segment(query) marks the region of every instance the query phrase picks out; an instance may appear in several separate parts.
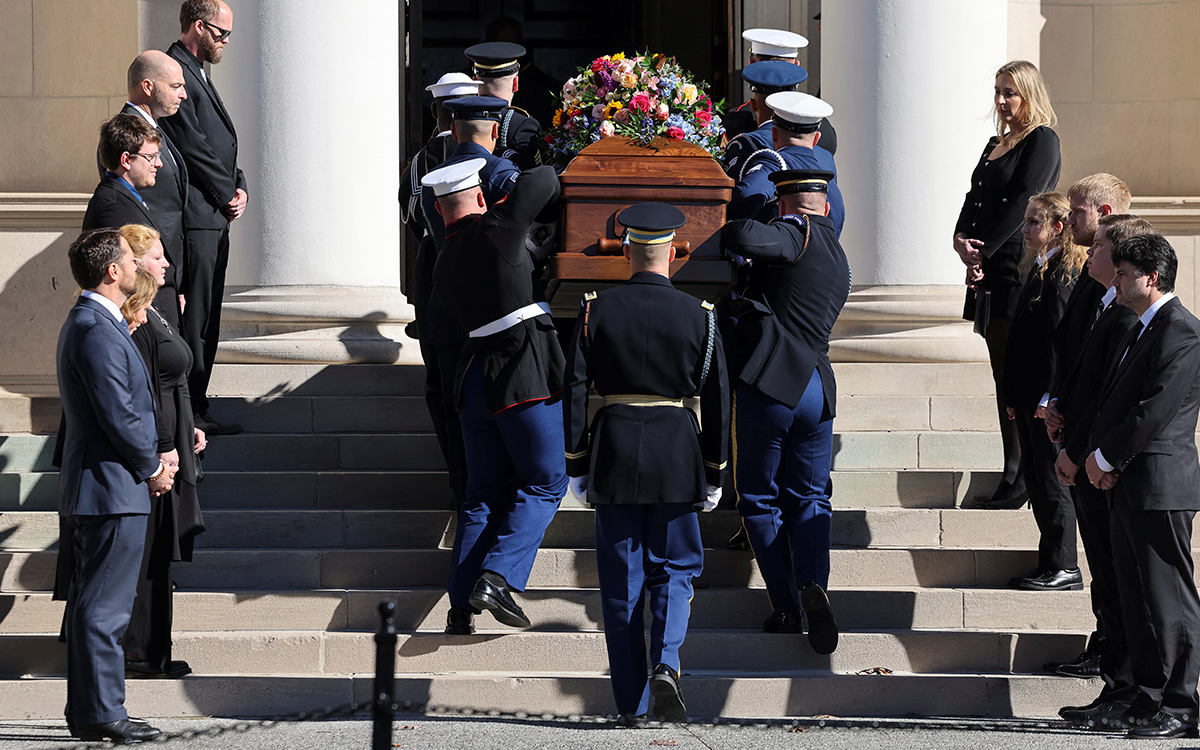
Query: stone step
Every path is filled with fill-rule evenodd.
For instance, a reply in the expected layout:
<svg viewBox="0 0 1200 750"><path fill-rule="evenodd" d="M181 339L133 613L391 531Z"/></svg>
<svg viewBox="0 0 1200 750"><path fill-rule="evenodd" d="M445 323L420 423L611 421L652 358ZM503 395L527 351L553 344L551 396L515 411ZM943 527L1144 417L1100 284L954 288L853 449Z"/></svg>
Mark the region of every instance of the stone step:
<svg viewBox="0 0 1200 750"><path fill-rule="evenodd" d="M376 590L247 591L243 592L179 590L173 598L175 628L180 631L240 631L249 630L372 631L378 627L377 605L383 600L397 603L395 622L398 631L442 631L450 604L443 587ZM1090 631L1094 625L1089 591L1049 593L994 589L944 589L900 588L835 588L829 593L840 627L847 629L955 629ZM599 592L596 588L542 589L519 594L522 606L538 631L592 631L602 629ZM763 589L713 587L698 590L693 598L690 621L693 628L758 630L771 607ZM61 620L64 602L51 600L49 592L0 594L0 634L51 633ZM509 630L485 615L476 621L482 629Z"/></svg>
<svg viewBox="0 0 1200 750"><path fill-rule="evenodd" d="M173 576L182 588L229 590L253 589L390 588L445 585L449 570L450 550L332 549L288 550L200 550L195 553L195 562L173 566ZM884 587L989 588L1006 587L1011 576L1026 575L1036 565L1037 553L1032 549L913 548L833 549L831 556L831 587ZM529 588L597 587L595 551L588 549L540 549L529 582ZM48 591L52 589L56 552L0 552L0 592ZM711 549L705 552L705 568L697 583L701 586L738 587L763 585L750 552ZM1087 562L1080 560L1087 581Z"/></svg>
<svg viewBox="0 0 1200 750"><path fill-rule="evenodd" d="M690 629L680 655L684 669L731 671L761 675L799 670L815 670L849 673L876 667L910 673L1038 673L1046 661L1071 659L1085 647L1087 634L1038 631L1005 632L976 630L886 630L841 632L838 649L830 656L813 653L804 636L768 634L753 630ZM172 657L188 661L197 674L347 674L372 673L376 662L373 632L264 631L192 632L176 629L172 634ZM403 673L475 671L504 673L530 667L551 674L606 671L608 662L603 632L508 632L483 630L471 636L448 636L441 633L399 633L397 671ZM0 635L0 678L66 675L66 649L54 634Z"/></svg>
<svg viewBox="0 0 1200 750"><path fill-rule="evenodd" d="M427 549L452 545L456 516L449 510L207 510L204 514L206 531L195 540L199 548L257 548L261 549L346 548ZM849 509L836 508L833 513L832 542L835 547L858 548L873 547L1030 548L1038 545L1039 535L1033 515L1027 510L915 509L885 508ZM53 512L0 512L0 549L34 551L54 548L59 538L59 516ZM564 503L546 531L542 548L595 548L595 523L593 511L570 502ZM720 549L742 523L735 510L719 510L698 515L705 547Z"/></svg>
<svg viewBox="0 0 1200 750"><path fill-rule="evenodd" d="M311 471L291 470L269 471L218 471L208 468L199 492L204 509L442 509L451 507L445 471ZM952 508L969 498L989 496L1000 479L998 472L976 471L833 471L833 506L849 508L886 507L926 508ZM42 471L0 473L0 511L23 510L56 510L58 500L57 473Z"/></svg>
<svg viewBox="0 0 1200 750"><path fill-rule="evenodd" d="M770 676L748 676L739 671L719 672L685 670L682 685L691 718L777 718L821 716L862 717L902 716L1055 718L1059 706L1087 704L1099 690L1098 682L1039 675L982 674L978 675L891 674L849 675L824 672L778 672ZM192 675L182 680L129 680L126 705L132 715L153 718L207 716L284 716L344 705L353 701L368 706L373 699L373 675L275 676ZM525 669L502 675L473 672L409 674L397 677L394 695L400 706L429 707L432 712L486 714L491 711L556 716L606 716L614 713L611 685L606 674L546 675ZM45 720L61 722L67 684L61 679L0 680L0 720ZM396 720L403 724L406 714L399 713Z"/></svg>

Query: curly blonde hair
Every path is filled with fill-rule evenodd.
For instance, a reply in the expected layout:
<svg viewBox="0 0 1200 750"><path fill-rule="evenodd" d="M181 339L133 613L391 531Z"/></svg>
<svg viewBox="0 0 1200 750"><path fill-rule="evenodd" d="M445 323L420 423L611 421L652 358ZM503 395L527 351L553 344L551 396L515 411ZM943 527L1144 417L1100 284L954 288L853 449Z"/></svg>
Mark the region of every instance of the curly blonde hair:
<svg viewBox="0 0 1200 750"><path fill-rule="evenodd" d="M1034 262L1036 257L1044 257L1049 250L1058 247L1062 258L1057 266L1055 277L1061 284L1066 285L1079 274L1087 260L1087 247L1075 243L1067 220L1070 213L1069 199L1063 194L1056 192L1046 192L1032 196L1028 203L1037 207L1047 222L1053 224L1061 223L1062 229L1042 248L1035 250L1027 248L1019 267L1020 273L1032 272L1042 277L1049 264L1044 262L1039 264Z"/></svg>

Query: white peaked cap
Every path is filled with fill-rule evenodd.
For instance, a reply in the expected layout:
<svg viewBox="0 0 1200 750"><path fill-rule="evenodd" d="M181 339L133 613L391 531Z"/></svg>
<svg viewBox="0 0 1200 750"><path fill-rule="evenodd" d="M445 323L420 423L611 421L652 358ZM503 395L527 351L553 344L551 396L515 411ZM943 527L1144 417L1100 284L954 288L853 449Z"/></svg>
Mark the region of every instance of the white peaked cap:
<svg viewBox="0 0 1200 750"><path fill-rule="evenodd" d="M435 98L444 98L477 95L481 84L464 73L458 72L451 72L441 76L436 83L426 87L426 90L431 92Z"/></svg>
<svg viewBox="0 0 1200 750"><path fill-rule="evenodd" d="M481 185L479 172L488 162L482 158L475 158L444 166L430 172L421 179L421 184L434 190L435 196L439 197Z"/></svg>
<svg viewBox="0 0 1200 750"><path fill-rule="evenodd" d="M833 107L820 98L805 93L790 91L772 93L765 100L766 104L780 119L800 125L816 125L823 119L833 114Z"/></svg>
<svg viewBox="0 0 1200 750"><path fill-rule="evenodd" d="M742 38L751 42L751 54L764 55L776 57L793 58L797 57L799 49L808 46L808 40L802 35L789 31L774 29L756 28L743 31Z"/></svg>

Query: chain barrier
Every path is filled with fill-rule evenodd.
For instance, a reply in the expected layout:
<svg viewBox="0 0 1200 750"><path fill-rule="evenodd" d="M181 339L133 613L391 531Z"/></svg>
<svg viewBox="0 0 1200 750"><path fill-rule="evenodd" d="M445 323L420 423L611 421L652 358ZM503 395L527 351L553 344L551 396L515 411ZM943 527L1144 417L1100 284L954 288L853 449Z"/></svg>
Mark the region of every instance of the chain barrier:
<svg viewBox="0 0 1200 750"><path fill-rule="evenodd" d="M243 720L230 724L180 732L165 732L152 741L157 744L185 740L209 739L229 734L243 734L272 728L281 724L349 718L366 715L369 708L372 721L372 750L390 750L397 714L435 719L458 718L497 719L544 724L626 726L616 715L558 714L548 712L487 710L394 700L397 633L394 624L395 602L384 602L379 605L381 624L374 638L376 645L376 666L373 699L369 705L352 702L332 708L321 708L266 720ZM717 716L709 718L691 718L679 723L662 722L651 719L638 722L637 727L654 728L671 726L756 728L761 729L785 728L792 732L802 732L811 729L894 729L1028 733L1081 732L1062 720L1030 719L976 719L928 717L865 719L819 716L804 718L738 718ZM63 746L55 750L76 750L81 747L109 747L108 741Z"/></svg>

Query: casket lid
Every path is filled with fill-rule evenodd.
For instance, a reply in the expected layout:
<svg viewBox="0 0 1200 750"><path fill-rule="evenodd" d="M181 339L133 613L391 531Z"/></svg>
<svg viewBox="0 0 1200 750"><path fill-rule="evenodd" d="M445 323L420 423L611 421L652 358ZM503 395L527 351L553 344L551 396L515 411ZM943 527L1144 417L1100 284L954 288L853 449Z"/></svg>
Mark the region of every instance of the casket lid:
<svg viewBox="0 0 1200 750"><path fill-rule="evenodd" d="M560 177L564 187L575 185L634 184L663 185L682 184L693 186L732 188L734 182L726 175L717 161L703 148L690 142L658 137L651 147L643 147L622 136L612 136L587 146L572 160Z"/></svg>

